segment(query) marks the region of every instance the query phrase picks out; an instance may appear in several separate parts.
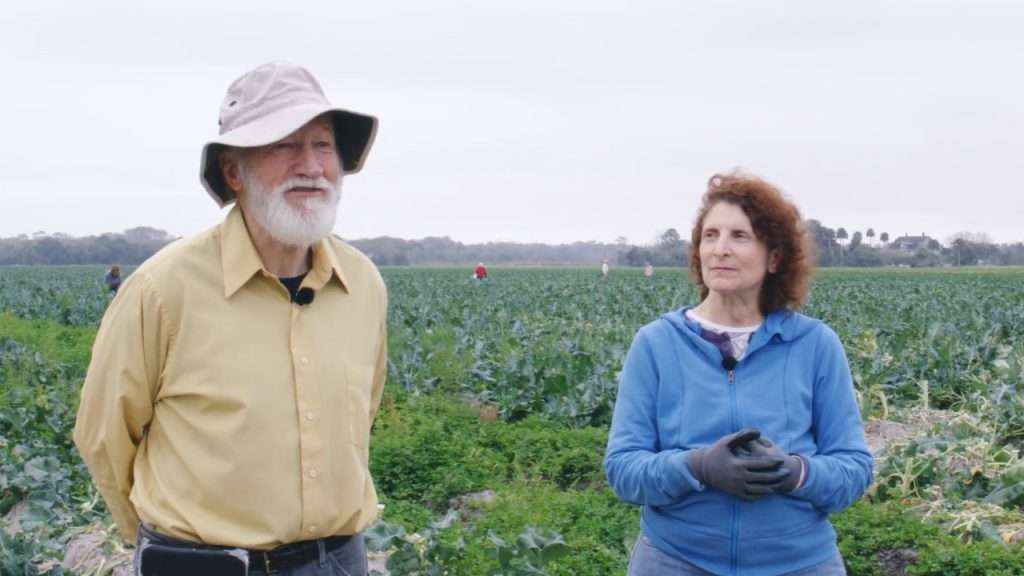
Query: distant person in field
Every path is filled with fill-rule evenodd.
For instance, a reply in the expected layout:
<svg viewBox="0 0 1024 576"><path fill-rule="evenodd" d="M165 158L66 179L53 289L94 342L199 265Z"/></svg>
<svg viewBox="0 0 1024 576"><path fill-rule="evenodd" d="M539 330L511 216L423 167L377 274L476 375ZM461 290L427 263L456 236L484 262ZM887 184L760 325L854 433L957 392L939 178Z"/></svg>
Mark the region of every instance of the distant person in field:
<svg viewBox="0 0 1024 576"><path fill-rule="evenodd" d="M669 312L639 330L625 359L603 464L611 487L622 500L642 506L641 534L632 552L628 574L638 576L732 574L748 576L844 575L846 571L828 515L843 510L859 499L872 480L873 460L866 444L847 359L836 333L822 322L795 312L805 299L812 270L810 246L798 209L774 186L758 178L735 173L711 177L691 235L690 272L700 294L700 303Z"/></svg>
<svg viewBox="0 0 1024 576"><path fill-rule="evenodd" d="M137 268L103 318L81 396L74 440L125 540L136 543L136 575L203 574L367 575L367 557L361 533L378 515L378 499L368 465L368 443L386 375L386 292L380 274L368 258L333 235L343 176L362 169L377 130L377 118L331 106L316 79L302 67L276 62L256 67L231 84L219 110L219 135L202 147L201 182L219 208L234 203L221 224L195 237L169 245Z"/></svg>
<svg viewBox="0 0 1024 576"><path fill-rule="evenodd" d="M106 273L104 278L109 291L112 295L116 295L117 292L121 285L122 280L119 267L118 265L113 265Z"/></svg>
<svg viewBox="0 0 1024 576"><path fill-rule="evenodd" d="M607 278L609 271L609 267L607 259L604 259L601 266L601 274L603 278Z"/></svg>
<svg viewBox="0 0 1024 576"><path fill-rule="evenodd" d="M645 264L644 271L644 275L647 279L653 276L654 269L650 262L646 262Z"/></svg>
<svg viewBox="0 0 1024 576"><path fill-rule="evenodd" d="M483 263L479 262L476 266L474 272L474 278L477 280L483 280L487 278L487 270Z"/></svg>

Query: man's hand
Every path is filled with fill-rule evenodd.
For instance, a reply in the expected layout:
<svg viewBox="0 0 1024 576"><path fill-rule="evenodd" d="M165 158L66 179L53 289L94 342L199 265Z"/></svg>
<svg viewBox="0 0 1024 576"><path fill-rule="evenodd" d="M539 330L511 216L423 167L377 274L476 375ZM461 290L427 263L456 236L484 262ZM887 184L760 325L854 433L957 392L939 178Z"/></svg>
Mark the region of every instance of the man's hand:
<svg viewBox="0 0 1024 576"><path fill-rule="evenodd" d="M778 482L774 484L773 491L787 493L797 488L800 480L803 463L798 456L785 453L770 440L761 436L736 446L735 453L741 458L764 459L770 459L782 462L779 470L785 472L785 476Z"/></svg>
<svg viewBox="0 0 1024 576"><path fill-rule="evenodd" d="M754 455L746 456L738 455L739 447L751 444L760 438L760 432L752 429L745 429L738 432L722 437L710 447L691 450L688 454L687 464L695 478L702 483L728 493L738 498L750 501L779 490L780 484L788 478L789 472L782 469L785 460L775 456Z"/></svg>

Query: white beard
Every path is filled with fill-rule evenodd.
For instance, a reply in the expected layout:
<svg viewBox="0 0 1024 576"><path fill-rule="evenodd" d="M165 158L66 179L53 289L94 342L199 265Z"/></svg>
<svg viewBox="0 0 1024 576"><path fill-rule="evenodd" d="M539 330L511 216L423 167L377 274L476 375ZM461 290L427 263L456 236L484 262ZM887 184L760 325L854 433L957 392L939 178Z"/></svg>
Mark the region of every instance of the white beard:
<svg viewBox="0 0 1024 576"><path fill-rule="evenodd" d="M308 178L291 178L282 183L269 192L240 165L240 175L246 191L246 202L247 214L274 239L286 245L307 248L331 233L337 217L337 209L341 194L342 174L333 184L323 177L315 180ZM285 199L285 191L297 187L311 187L327 191L323 197L307 198L297 209Z"/></svg>

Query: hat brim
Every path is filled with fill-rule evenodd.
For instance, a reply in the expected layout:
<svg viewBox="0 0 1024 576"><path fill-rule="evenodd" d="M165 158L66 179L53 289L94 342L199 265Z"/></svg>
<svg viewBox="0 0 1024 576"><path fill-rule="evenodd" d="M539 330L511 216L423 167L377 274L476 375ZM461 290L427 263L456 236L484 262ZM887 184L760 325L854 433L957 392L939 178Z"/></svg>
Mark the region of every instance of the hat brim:
<svg viewBox="0 0 1024 576"><path fill-rule="evenodd" d="M259 120L239 127L206 143L202 150L200 172L200 179L204 187L221 208L236 200L235 195L224 179L220 164L220 154L229 147L247 148L267 145L282 139L300 128L313 119L323 114L329 114L334 129L336 148L341 159L343 174L353 174L361 170L376 135L378 121L375 117L337 108L319 105L308 105L286 108Z"/></svg>

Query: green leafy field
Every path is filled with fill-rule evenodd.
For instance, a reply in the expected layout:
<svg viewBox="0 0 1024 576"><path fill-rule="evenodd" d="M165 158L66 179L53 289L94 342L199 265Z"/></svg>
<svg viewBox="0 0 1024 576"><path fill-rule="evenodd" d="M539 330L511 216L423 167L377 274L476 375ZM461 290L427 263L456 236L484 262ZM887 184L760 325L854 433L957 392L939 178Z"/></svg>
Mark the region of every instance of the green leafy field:
<svg viewBox="0 0 1024 576"><path fill-rule="evenodd" d="M392 574L622 574L638 525L638 510L617 501L604 482L601 461L621 362L636 330L662 313L694 301L696 294L681 271L658 270L651 280L636 271L614 270L607 280L591 269L496 269L485 283L472 282L468 269L384 269L390 294L388 387L371 446L371 465L386 508L371 540L391 551ZM825 271L817 277L806 313L826 320L843 338L866 421L911 431L879 453L878 479L868 498L834 519L851 575L894 574L903 563L911 574L1024 574L1024 465L1020 461L1024 427L1024 269ZM110 522L70 441L78 393L96 326L107 302L100 267L0 269L0 515L17 511L19 527L14 536L0 532L0 574L66 573L57 564L69 539L86 528L108 530Z"/></svg>

